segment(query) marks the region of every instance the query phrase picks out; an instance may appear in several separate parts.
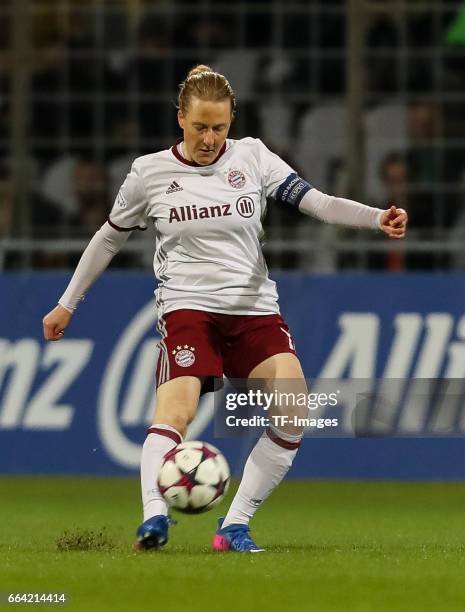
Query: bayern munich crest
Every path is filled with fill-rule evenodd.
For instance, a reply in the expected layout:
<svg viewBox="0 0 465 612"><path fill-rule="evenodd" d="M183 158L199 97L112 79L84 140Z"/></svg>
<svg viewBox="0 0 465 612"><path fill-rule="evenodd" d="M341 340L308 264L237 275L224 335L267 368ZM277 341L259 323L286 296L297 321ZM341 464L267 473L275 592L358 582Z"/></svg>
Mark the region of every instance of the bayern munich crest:
<svg viewBox="0 0 465 612"><path fill-rule="evenodd" d="M195 353L194 355L195 348L191 346L185 345L183 346L177 346L172 352L173 355L175 355L175 361L178 366L183 367L188 367L192 365L195 361Z"/></svg>
<svg viewBox="0 0 465 612"><path fill-rule="evenodd" d="M246 178L243 172L239 170L230 170L228 174L228 178L229 184L233 187L237 189L241 188L245 185L246 179Z"/></svg>

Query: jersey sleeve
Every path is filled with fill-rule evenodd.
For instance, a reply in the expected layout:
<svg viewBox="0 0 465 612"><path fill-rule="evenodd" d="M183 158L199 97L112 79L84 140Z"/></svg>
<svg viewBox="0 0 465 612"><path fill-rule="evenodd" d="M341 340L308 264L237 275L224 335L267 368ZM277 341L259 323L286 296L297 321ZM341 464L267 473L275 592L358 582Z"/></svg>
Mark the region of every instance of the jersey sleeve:
<svg viewBox="0 0 465 612"><path fill-rule="evenodd" d="M266 197L273 197L275 194L278 188L291 174L295 174L295 170L284 161L277 155L272 152L265 146L261 140L257 139L259 146L259 158L260 170L262 175L263 185Z"/></svg>
<svg viewBox="0 0 465 612"><path fill-rule="evenodd" d="M109 224L115 229L122 231L131 231L137 229L143 230L147 229L146 211L147 203L147 198L144 185L140 173L135 164L133 164L130 171L127 176L118 193L108 219Z"/></svg>

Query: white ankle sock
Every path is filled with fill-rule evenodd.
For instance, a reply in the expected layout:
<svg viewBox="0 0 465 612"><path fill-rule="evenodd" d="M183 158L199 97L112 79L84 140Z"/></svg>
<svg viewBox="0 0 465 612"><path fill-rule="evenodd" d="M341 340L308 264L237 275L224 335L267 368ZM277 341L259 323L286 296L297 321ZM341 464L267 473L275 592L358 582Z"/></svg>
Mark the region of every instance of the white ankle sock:
<svg viewBox="0 0 465 612"><path fill-rule="evenodd" d="M239 487L223 523L223 527L233 524L248 524L258 508L285 476L291 466L300 444L300 436L285 434L268 429L258 441L247 460Z"/></svg>
<svg viewBox="0 0 465 612"><path fill-rule="evenodd" d="M148 429L148 434L142 448L141 465L141 484L143 511L144 521L156 515L168 515L168 508L166 503L158 488L157 482L158 474L164 455L170 450L182 442L182 437L176 429L168 425L161 424L157 424Z"/></svg>

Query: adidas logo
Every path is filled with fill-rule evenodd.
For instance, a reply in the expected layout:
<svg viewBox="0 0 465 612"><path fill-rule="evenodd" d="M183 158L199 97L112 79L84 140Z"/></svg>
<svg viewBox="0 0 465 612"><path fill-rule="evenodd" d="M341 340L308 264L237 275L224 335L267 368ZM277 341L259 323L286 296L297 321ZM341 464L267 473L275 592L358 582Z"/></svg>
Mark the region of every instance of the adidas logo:
<svg viewBox="0 0 465 612"><path fill-rule="evenodd" d="M181 191L184 189L175 181L173 181L170 185L166 192L166 194L169 194L175 192Z"/></svg>

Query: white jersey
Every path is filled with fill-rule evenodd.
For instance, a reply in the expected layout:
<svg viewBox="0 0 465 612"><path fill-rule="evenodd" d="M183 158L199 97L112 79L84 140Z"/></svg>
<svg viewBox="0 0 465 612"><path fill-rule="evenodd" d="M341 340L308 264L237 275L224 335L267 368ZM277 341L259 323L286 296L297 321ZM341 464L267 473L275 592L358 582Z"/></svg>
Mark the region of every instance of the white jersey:
<svg viewBox="0 0 465 612"><path fill-rule="evenodd" d="M263 232L262 222L266 207L266 201L294 170L257 139L246 138L239 140L227 140L215 163L202 167L183 158L178 144L167 150L137 158L119 192L109 218L110 224L118 229L144 229L150 221L154 223L157 239L154 268L159 284L156 295L160 315L183 308L238 315L274 314L279 312L276 284L269 278L261 247Z"/></svg>

